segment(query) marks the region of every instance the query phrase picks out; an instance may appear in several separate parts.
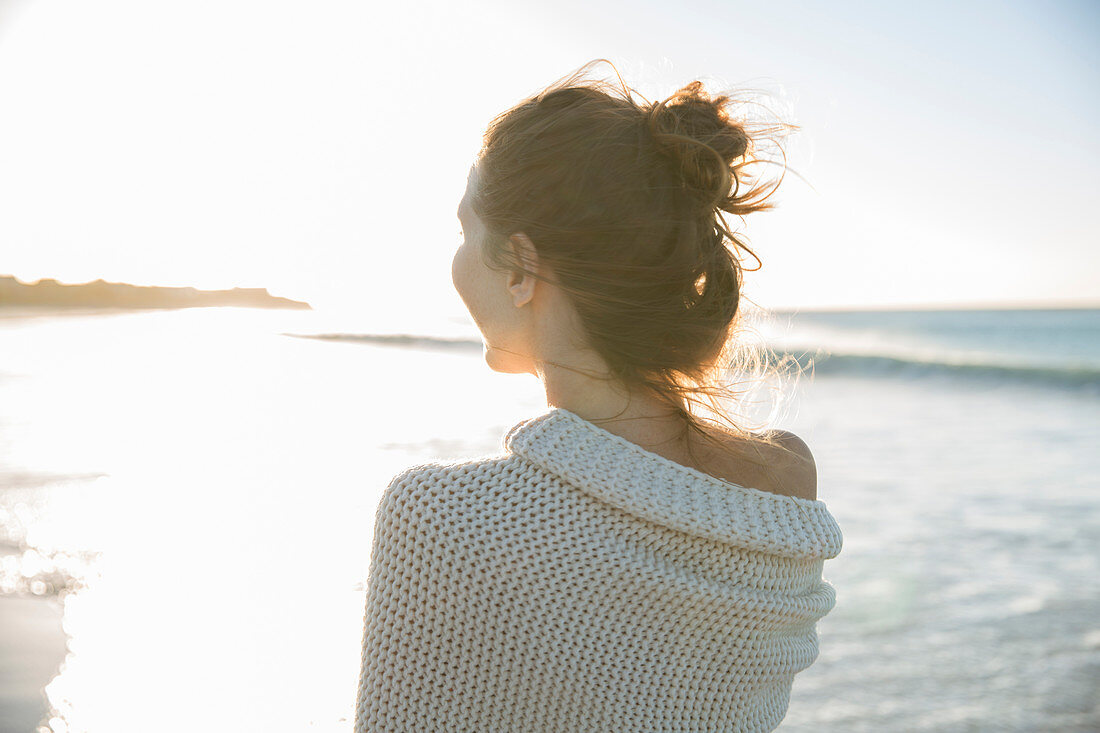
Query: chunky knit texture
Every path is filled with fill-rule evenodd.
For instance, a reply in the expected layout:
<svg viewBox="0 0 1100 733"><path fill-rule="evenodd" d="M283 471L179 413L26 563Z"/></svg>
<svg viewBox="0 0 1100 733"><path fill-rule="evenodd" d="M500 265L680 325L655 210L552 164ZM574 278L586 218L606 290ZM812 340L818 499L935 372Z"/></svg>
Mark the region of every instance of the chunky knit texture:
<svg viewBox="0 0 1100 733"><path fill-rule="evenodd" d="M388 486L377 509L368 587L355 731L772 731L786 715L794 675L812 664L819 653L815 623L835 606L835 590L822 576L824 560L840 553L842 533L824 503L739 486L661 457L560 407L512 426L503 438L504 454L464 462L423 464L401 471Z"/></svg>

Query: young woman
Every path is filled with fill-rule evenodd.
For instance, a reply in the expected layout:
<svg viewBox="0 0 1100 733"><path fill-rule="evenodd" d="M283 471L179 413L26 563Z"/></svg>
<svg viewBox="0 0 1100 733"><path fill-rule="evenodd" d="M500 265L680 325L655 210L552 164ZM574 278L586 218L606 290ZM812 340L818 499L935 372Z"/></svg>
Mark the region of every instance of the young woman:
<svg viewBox="0 0 1100 733"><path fill-rule="evenodd" d="M769 731L785 717L794 675L818 657L816 622L834 607L835 591L822 577L823 562L841 551L842 532L817 494L812 453L796 435L780 431L756 433L700 417L694 408L709 400L713 415L723 417L721 380L735 352L742 272L736 248L748 250L723 219L771 207L759 186L745 186L756 138L730 114L730 98L708 95L696 81L660 103L637 103L630 89L583 78L591 63L492 120L457 211L466 238L453 259L453 282L483 336L486 362L494 371L534 374L545 386L548 409L508 429L498 457L414 466L394 477L377 509L356 717L356 731Z"/></svg>

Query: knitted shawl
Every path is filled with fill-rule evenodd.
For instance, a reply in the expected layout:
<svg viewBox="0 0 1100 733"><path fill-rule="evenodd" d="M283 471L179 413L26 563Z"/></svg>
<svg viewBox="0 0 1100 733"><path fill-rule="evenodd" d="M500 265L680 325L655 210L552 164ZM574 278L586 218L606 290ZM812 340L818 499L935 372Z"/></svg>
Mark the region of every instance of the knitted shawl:
<svg viewBox="0 0 1100 733"><path fill-rule="evenodd" d="M835 606L835 589L822 578L823 562L840 554L842 532L824 503L739 486L661 457L564 409L556 407L513 426L502 438L504 453L464 462L420 464L400 472L384 491L374 522L355 731L771 731L786 715L794 675L812 664L819 654L815 623Z"/></svg>

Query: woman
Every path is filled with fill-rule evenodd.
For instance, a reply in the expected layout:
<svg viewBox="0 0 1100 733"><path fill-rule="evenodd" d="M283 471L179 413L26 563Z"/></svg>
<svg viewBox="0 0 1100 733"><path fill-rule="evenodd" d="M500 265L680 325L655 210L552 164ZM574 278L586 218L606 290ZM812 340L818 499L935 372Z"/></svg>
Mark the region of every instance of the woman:
<svg viewBox="0 0 1100 733"><path fill-rule="evenodd" d="M453 282L484 338L486 362L494 371L535 374L545 385L548 411L515 424L503 437L501 455L464 462L423 464L401 472L387 487L376 516L356 717L356 731L768 731L786 714L793 677L818 657L816 622L835 605L834 589L822 577L823 562L841 549L841 531L817 494L812 453L796 435L778 431L757 434L701 418L690 408L709 398L715 416L722 417L720 377L734 346L741 287L741 264L726 242L748 251L724 222L723 212L739 215L770 207L744 174L756 139L729 114L729 97L710 97L696 81L659 104L638 104L630 89L582 79L590 64L492 120L457 212L466 238L453 259Z"/></svg>

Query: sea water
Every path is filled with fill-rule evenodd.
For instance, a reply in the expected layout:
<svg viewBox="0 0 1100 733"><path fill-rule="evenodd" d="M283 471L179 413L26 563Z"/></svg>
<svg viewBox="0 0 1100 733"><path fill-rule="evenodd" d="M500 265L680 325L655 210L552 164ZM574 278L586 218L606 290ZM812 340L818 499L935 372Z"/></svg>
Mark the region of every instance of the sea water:
<svg viewBox="0 0 1100 733"><path fill-rule="evenodd" d="M485 366L480 338L467 322L372 326L356 315L222 308L162 311L53 313L0 310L0 595L61 595L70 656L46 690L52 709L46 730L96 732L226 730L346 731L351 729L374 510L386 484L402 467L431 460L458 460L497 453L505 429L545 408L544 394L533 376L496 374ZM775 351L794 355L805 369L776 425L801 434L816 455L820 495L844 531L844 550L824 567L838 604L818 625L820 657L795 680L784 731L1087 731L1100 725L1100 310L810 313L776 314L756 330Z"/></svg>

